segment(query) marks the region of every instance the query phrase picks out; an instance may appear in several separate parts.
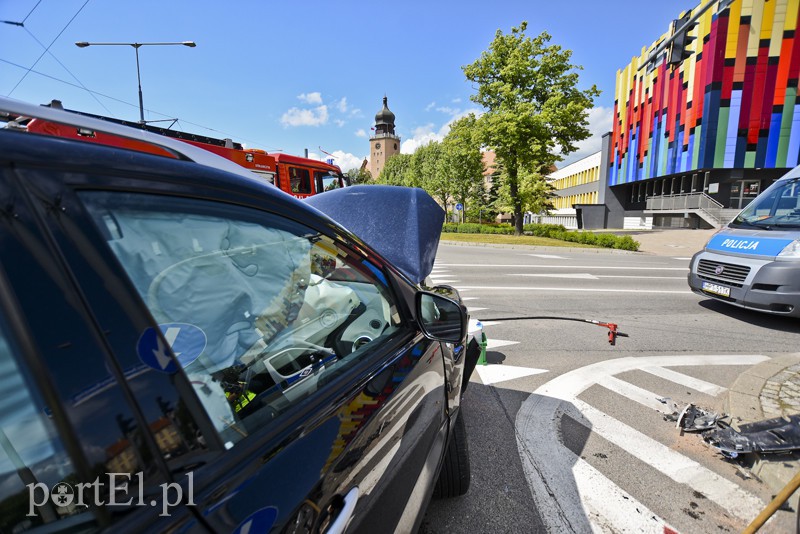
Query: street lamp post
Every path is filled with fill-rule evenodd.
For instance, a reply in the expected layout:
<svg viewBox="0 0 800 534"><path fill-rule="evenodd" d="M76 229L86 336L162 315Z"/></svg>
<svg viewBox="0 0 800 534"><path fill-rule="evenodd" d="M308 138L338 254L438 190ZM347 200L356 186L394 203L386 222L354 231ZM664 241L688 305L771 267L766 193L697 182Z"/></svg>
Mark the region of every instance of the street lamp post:
<svg viewBox="0 0 800 534"><path fill-rule="evenodd" d="M140 124L143 129L146 124L144 117L143 99L142 92L138 51L141 46L148 46L181 45L194 48L197 44L193 41L183 41L181 42L159 42L137 43L105 42L94 43L90 42L76 42L75 44L80 48L85 48L91 46L130 46L135 49L138 87L138 94L140 114Z"/></svg>

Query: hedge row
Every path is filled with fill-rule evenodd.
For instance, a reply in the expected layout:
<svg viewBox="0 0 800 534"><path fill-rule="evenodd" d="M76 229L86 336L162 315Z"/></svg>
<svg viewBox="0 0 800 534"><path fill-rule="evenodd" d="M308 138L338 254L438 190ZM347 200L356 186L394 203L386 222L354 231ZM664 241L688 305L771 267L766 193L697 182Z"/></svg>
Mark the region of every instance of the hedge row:
<svg viewBox="0 0 800 534"><path fill-rule="evenodd" d="M640 244L629 236L618 236L613 234L576 231L567 230L564 226L551 224L530 224L522 226L525 234L540 237L545 237L565 241L616 249L637 251ZM444 223L443 232L456 233L514 235L514 227L507 224L492 225L469 223L458 224L454 223Z"/></svg>

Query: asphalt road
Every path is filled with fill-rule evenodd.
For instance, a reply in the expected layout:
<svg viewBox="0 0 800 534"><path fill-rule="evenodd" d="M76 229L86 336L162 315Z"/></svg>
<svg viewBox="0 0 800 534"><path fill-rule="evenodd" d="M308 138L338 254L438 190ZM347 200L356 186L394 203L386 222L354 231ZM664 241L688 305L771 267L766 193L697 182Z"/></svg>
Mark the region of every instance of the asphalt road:
<svg viewBox="0 0 800 534"><path fill-rule="evenodd" d="M464 401L472 467L472 485L466 497L432 502L422 524L422 533L637 531L664 532L664 526L683 532L740 532L771 499L771 489L734 463L725 460L695 434L681 434L659 411L669 411L659 398L721 411L727 389L745 369L770 357L796 351L800 343L799 322L763 315L703 299L689 291L685 279L691 251L677 250L675 255L664 255L440 245L433 281L458 287L475 317L483 321L490 343L487 355L490 365L479 367L473 376ZM615 323L630 337L619 338L615 347L608 344L607 329L581 320ZM794 515L781 512L763 531L790 532Z"/></svg>

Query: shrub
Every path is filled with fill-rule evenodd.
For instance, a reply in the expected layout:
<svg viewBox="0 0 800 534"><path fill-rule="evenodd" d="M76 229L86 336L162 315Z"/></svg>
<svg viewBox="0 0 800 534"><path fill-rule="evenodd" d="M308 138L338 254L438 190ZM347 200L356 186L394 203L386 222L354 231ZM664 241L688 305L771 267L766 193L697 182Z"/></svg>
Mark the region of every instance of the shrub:
<svg viewBox="0 0 800 534"><path fill-rule="evenodd" d="M583 244L623 250L637 251L640 244L629 236L619 236L608 233L597 233L586 231L568 231L563 225L547 224L529 224L523 226L524 234ZM515 229L512 225L503 223L498 224L452 223L444 223L443 232L459 233L513 235Z"/></svg>

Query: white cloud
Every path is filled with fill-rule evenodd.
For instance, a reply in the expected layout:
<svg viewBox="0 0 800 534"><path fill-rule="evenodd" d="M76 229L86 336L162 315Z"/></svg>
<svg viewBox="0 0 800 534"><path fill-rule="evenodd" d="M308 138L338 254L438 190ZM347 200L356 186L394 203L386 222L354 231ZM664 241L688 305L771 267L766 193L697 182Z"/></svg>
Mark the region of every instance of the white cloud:
<svg viewBox="0 0 800 534"><path fill-rule="evenodd" d="M346 97L343 97L343 98L334 104L338 110L342 113L346 113L348 109L347 101Z"/></svg>
<svg viewBox="0 0 800 534"><path fill-rule="evenodd" d="M327 106L322 105L312 109L300 109L295 107L291 108L281 117L280 121L285 127L292 126L318 126L326 124L328 120L328 111Z"/></svg>
<svg viewBox="0 0 800 534"><path fill-rule="evenodd" d="M330 153L333 157L335 165L339 166L343 173L355 168L360 168L364 159L363 157L359 157L349 153L339 150ZM310 159L315 159L320 161L324 161L332 157L326 153L321 155L310 151L309 156Z"/></svg>
<svg viewBox="0 0 800 534"><path fill-rule="evenodd" d="M298 99L308 104L313 105L318 104L322 104L322 98L320 92L313 92L309 93L305 93L298 95Z"/></svg>
<svg viewBox="0 0 800 534"><path fill-rule="evenodd" d="M602 136L606 133L612 131L613 125L613 109L608 107L595 107L588 111L588 126L591 136L585 140L576 143L577 150L558 163L558 167L561 168L569 164L579 160L600 150L602 143Z"/></svg>
<svg viewBox="0 0 800 534"><path fill-rule="evenodd" d="M436 131L435 124L431 123L413 130L412 137L406 140L401 143L401 153L409 154L415 152L417 148L434 141L442 141L449 132L451 123L471 113L480 116L483 112L476 108L468 109L450 109L450 119Z"/></svg>
<svg viewBox="0 0 800 534"><path fill-rule="evenodd" d="M436 102L434 101L433 101L426 106L425 109L426 112L431 110L432 109L436 106Z"/></svg>
<svg viewBox="0 0 800 534"><path fill-rule="evenodd" d="M342 127L346 124L346 122L340 119L338 119L334 120L334 122L337 126Z"/></svg>
<svg viewBox="0 0 800 534"><path fill-rule="evenodd" d="M461 102L463 100L460 98L455 98L451 100L451 102L457 104Z"/></svg>
<svg viewBox="0 0 800 534"><path fill-rule="evenodd" d="M356 137L362 138L366 138L367 136L367 134L365 130L364 129L360 129L355 132Z"/></svg>
<svg viewBox="0 0 800 534"><path fill-rule="evenodd" d="M409 154L413 153L420 147L435 141L442 141L449 130L449 123L443 126L436 131L433 123L428 124L414 129L411 139L402 140L400 153Z"/></svg>

